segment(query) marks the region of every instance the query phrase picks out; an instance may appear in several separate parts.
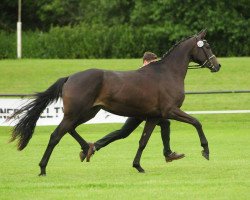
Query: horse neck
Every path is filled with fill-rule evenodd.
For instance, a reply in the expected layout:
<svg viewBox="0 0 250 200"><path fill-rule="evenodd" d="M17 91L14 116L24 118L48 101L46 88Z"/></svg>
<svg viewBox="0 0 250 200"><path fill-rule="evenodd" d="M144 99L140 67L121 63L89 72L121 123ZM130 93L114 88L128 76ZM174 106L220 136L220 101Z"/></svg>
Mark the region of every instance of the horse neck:
<svg viewBox="0 0 250 200"><path fill-rule="evenodd" d="M177 46L164 58L163 59L163 64L166 68L169 74L169 71L172 71L176 78L178 77L182 80L184 80L187 72L188 65L190 61L190 54L193 48L193 38L191 38L184 41Z"/></svg>

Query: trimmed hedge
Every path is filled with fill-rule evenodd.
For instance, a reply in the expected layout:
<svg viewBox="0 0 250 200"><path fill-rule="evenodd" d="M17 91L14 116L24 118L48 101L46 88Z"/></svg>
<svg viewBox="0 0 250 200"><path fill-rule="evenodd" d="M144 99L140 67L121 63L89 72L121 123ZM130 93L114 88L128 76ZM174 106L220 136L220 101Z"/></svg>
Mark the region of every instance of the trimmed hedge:
<svg viewBox="0 0 250 200"><path fill-rule="evenodd" d="M97 25L92 25L82 24L74 27L69 26L61 27L52 27L49 32L23 32L22 45L23 43L23 58L106 58L130 58L141 57L144 51L152 51L158 54L159 56L163 54L176 42L182 38L198 32L198 30L194 31L188 31L172 29L168 27L144 26L146 27L134 27L124 24L111 27L95 24ZM218 56L246 56L250 55L249 38L239 34L234 34L230 32L224 35L224 40L218 39L218 35L222 34L216 30L208 31L208 40L211 44L215 54ZM0 59L7 58L16 58L16 34L0 31Z"/></svg>
<svg viewBox="0 0 250 200"><path fill-rule="evenodd" d="M16 56L16 35L12 33L13 34L8 34L10 33L0 31L0 59L9 58L15 58Z"/></svg>

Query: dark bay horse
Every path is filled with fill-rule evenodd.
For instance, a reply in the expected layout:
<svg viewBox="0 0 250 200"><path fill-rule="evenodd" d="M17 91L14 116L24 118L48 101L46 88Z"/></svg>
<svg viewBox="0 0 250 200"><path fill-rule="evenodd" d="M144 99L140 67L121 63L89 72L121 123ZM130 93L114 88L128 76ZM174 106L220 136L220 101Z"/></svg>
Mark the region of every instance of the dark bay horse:
<svg viewBox="0 0 250 200"><path fill-rule="evenodd" d="M90 69L82 72L76 73L68 77L60 78L44 92L37 93L34 100L14 113L11 118L13 118L20 115L20 119L13 129L11 141L18 139L18 149L21 150L25 148L32 136L38 119L45 108L52 102L61 97L63 100L64 112L64 116L61 122L51 135L48 145L39 165L41 171L40 175L46 175L46 167L53 150L63 136L68 132L78 142L85 153L88 151L89 146L87 142L75 131L76 127L92 118L102 109L118 115L133 117L140 117L146 120L146 122L137 153L134 160L133 165L139 172L145 172L140 165L140 159L143 151L155 126L160 118L165 118L172 119L191 124L196 128L203 148L202 155L209 160L209 151L208 142L205 136L200 122L187 114L180 109L184 100L184 81L190 61L196 62L201 68L206 67L212 72L218 72L221 66L218 62L205 38L206 31L201 31L199 34L192 36L181 41L171 48L159 61L153 62L146 66L138 70L123 72L94 69Z"/></svg>

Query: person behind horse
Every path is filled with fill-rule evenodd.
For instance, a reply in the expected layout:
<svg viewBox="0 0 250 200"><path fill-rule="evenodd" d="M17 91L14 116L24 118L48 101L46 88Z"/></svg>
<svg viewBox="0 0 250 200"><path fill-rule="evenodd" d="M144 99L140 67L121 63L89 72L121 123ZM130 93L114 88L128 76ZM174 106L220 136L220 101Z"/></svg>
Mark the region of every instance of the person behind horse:
<svg viewBox="0 0 250 200"><path fill-rule="evenodd" d="M121 129L115 131L108 134L99 140L93 143L89 143L89 149L87 155L87 162L89 162L91 157L94 153L97 149L97 151L111 143L117 140L126 138L127 137L145 120L139 118L133 117L129 117L124 124ZM159 127L160 125L161 131L161 136L164 148L163 150L163 154L165 157L166 162L170 162L182 158L186 156L183 154L179 154L175 152L172 152L170 148L170 121L167 119L161 119L158 124ZM141 67L144 67L150 63L156 61L157 59L157 55L151 52L145 52L143 56L143 66ZM82 151L81 153L80 151L80 157L81 161L83 161L85 157L85 156Z"/></svg>

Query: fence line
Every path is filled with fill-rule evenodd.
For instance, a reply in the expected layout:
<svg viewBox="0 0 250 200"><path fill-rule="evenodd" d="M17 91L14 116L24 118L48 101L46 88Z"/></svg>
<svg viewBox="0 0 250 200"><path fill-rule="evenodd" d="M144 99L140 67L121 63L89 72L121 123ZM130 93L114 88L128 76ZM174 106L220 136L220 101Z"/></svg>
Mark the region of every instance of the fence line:
<svg viewBox="0 0 250 200"><path fill-rule="evenodd" d="M20 98L30 97L34 96L34 94L0 94L0 97L22 97Z"/></svg>
<svg viewBox="0 0 250 200"><path fill-rule="evenodd" d="M185 111L189 114L243 114L250 113L250 110L216 110L212 111Z"/></svg>
<svg viewBox="0 0 250 200"><path fill-rule="evenodd" d="M222 91L218 90L219 91L214 90L216 91L187 91L184 93L188 95L191 94L224 94L241 93L250 93L250 90L220 90ZM19 97L23 98L30 97L34 96L34 94L23 94L17 93L15 94L0 94L0 97Z"/></svg>
<svg viewBox="0 0 250 200"><path fill-rule="evenodd" d="M250 90L223 90L219 91L220 90L216 91L200 91L196 92L188 91L184 93L186 94L221 94L236 93L250 93Z"/></svg>

